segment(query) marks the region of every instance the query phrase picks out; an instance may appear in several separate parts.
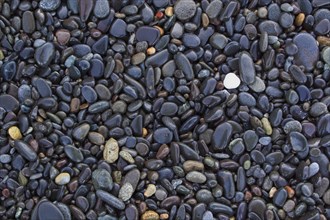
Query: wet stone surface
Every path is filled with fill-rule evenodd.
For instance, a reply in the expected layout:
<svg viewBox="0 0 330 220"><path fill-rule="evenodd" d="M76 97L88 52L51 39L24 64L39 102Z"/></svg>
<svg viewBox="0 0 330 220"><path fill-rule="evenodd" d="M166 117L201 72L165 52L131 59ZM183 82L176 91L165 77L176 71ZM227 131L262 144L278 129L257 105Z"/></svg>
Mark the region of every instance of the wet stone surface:
<svg viewBox="0 0 330 220"><path fill-rule="evenodd" d="M330 141L330 3L326 0L273 1L267 0L241 1L207 0L65 0L1 0L0 5L0 219L45 220L113 220L211 220L215 219L246 220L330 220L330 177L329 173Z"/></svg>

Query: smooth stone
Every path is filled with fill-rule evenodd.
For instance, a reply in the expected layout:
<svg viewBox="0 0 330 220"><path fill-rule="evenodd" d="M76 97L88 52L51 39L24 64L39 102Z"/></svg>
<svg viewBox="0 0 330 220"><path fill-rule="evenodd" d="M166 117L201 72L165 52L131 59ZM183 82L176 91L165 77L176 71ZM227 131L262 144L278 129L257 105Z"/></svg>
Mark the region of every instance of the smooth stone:
<svg viewBox="0 0 330 220"><path fill-rule="evenodd" d="M124 202L129 200L132 196L134 192L133 186L129 183L124 183L126 184L123 184L119 191L118 198L124 201Z"/></svg>
<svg viewBox="0 0 330 220"><path fill-rule="evenodd" d="M60 6L61 2L60 0L41 0L39 3L39 7L44 10L47 11L53 11L55 10Z"/></svg>
<svg viewBox="0 0 330 220"><path fill-rule="evenodd" d="M88 137L88 138L90 141L92 143L96 145L100 145L104 144L104 136L101 134L97 132L89 132Z"/></svg>
<svg viewBox="0 0 330 220"><path fill-rule="evenodd" d="M245 92L242 92L238 94L238 100L240 104L244 106L244 105L247 106L254 106L256 105L256 101L254 97L249 93Z"/></svg>
<svg viewBox="0 0 330 220"><path fill-rule="evenodd" d="M218 181L221 183L224 189L224 195L227 199L231 199L234 198L235 194L235 185L232 173L230 171L222 170L217 173L217 175Z"/></svg>
<svg viewBox="0 0 330 220"><path fill-rule="evenodd" d="M107 204L116 209L123 210L125 209L125 205L122 200L121 200L109 193L103 190L97 190L96 193L97 197Z"/></svg>
<svg viewBox="0 0 330 220"><path fill-rule="evenodd" d="M160 113L165 116L173 116L177 113L178 109L178 107L175 103L171 102L167 102L163 103L163 104L161 108Z"/></svg>
<svg viewBox="0 0 330 220"><path fill-rule="evenodd" d="M214 19L218 17L220 13L223 6L223 3L219 0L214 0L213 2L212 0L205 10L205 12L208 16L210 19Z"/></svg>
<svg viewBox="0 0 330 220"><path fill-rule="evenodd" d="M110 174L107 170L103 169L95 169L92 174L92 179L93 185L97 191L99 189L106 190L111 190L113 187L113 182L112 178Z"/></svg>
<svg viewBox="0 0 330 220"><path fill-rule="evenodd" d="M313 117L318 117L328 112L328 108L327 105L321 102L315 102L311 107L309 111L309 114Z"/></svg>
<svg viewBox="0 0 330 220"><path fill-rule="evenodd" d="M81 90L82 95L88 103L94 103L97 99L97 94L96 92L92 87L88 86L83 86Z"/></svg>
<svg viewBox="0 0 330 220"><path fill-rule="evenodd" d="M209 209L213 214L217 214L221 213L229 216L232 216L234 213L233 209L231 207L221 203L215 202L213 202L208 205Z"/></svg>
<svg viewBox="0 0 330 220"><path fill-rule="evenodd" d="M6 94L2 94L4 95L0 95L0 107L4 109L8 112L14 112L18 110L19 108L19 104L18 100L14 97L10 95Z"/></svg>
<svg viewBox="0 0 330 220"><path fill-rule="evenodd" d="M8 81L10 81L14 78L16 74L17 66L15 61L8 61L10 62L5 62L1 67L1 75L3 79L3 80Z"/></svg>
<svg viewBox="0 0 330 220"><path fill-rule="evenodd" d="M104 64L101 60L97 59L92 59L90 63L91 63L91 67L90 71L92 76L96 78L101 78L104 74Z"/></svg>
<svg viewBox="0 0 330 220"><path fill-rule="evenodd" d="M53 43L48 42L44 44L36 49L34 57L38 65L42 66L40 67L45 67L49 66L49 65L55 56L55 48L53 44Z"/></svg>
<svg viewBox="0 0 330 220"><path fill-rule="evenodd" d="M177 0L174 6L174 13L177 17L179 20L186 21L193 17L195 15L196 11L196 5L194 1L190 0Z"/></svg>
<svg viewBox="0 0 330 220"><path fill-rule="evenodd" d="M142 41L147 41L149 45L153 45L158 40L160 36L160 32L158 28L156 28L148 26L142 26L138 28L135 34L136 34L136 37L137 41L141 42Z"/></svg>
<svg viewBox="0 0 330 220"><path fill-rule="evenodd" d="M77 163L79 163L83 161L84 157L80 149L75 147L76 146L71 145L67 145L64 147L64 151L68 158L69 158L73 161Z"/></svg>
<svg viewBox="0 0 330 220"><path fill-rule="evenodd" d="M184 28L182 24L178 22L176 22L173 26L170 33L173 38L181 38L184 32Z"/></svg>
<svg viewBox="0 0 330 220"><path fill-rule="evenodd" d="M253 83L248 85L251 89L252 90L255 92L260 93L264 91L265 91L266 87L265 82L264 84L264 80L260 79L262 78L256 77L254 82Z"/></svg>
<svg viewBox="0 0 330 220"><path fill-rule="evenodd" d="M222 34L219 33L215 33L210 37L209 41L212 47L213 47L220 50L223 49L224 49L228 42L228 40L226 36Z"/></svg>
<svg viewBox="0 0 330 220"><path fill-rule="evenodd" d="M213 146L215 150L221 150L227 147L228 144L231 138L233 130L232 125L227 122L218 125L213 134L212 139L212 146Z"/></svg>
<svg viewBox="0 0 330 220"><path fill-rule="evenodd" d="M37 154L29 145L22 141L18 140L14 141L14 147L18 152L21 156L23 156L26 160L31 161L36 161L38 158Z"/></svg>
<svg viewBox="0 0 330 220"><path fill-rule="evenodd" d="M306 83L307 79L307 78L305 74L299 67L295 65L291 65L289 69L289 71L291 75L295 82L300 83L298 84L302 84Z"/></svg>
<svg viewBox="0 0 330 220"><path fill-rule="evenodd" d="M184 73L186 79L190 81L191 80L194 78L194 72L192 68L192 64L190 63L188 59L183 53L179 52L174 57L175 63L178 68Z"/></svg>
<svg viewBox="0 0 330 220"><path fill-rule="evenodd" d="M52 91L50 86L43 78L39 78L35 81L35 85L38 91L42 98L43 97L48 97L52 96Z"/></svg>
<svg viewBox="0 0 330 220"><path fill-rule="evenodd" d="M79 141L83 141L86 137L90 129L90 125L86 123L84 123L80 125L75 128L74 129L72 133L72 135L75 139Z"/></svg>
<svg viewBox="0 0 330 220"><path fill-rule="evenodd" d="M239 69L241 80L248 85L254 83L256 77L256 73L253 61L250 55L246 52L242 52L240 56L239 57Z"/></svg>
<svg viewBox="0 0 330 220"><path fill-rule="evenodd" d="M142 63L145 59L146 58L146 54L142 52L139 53L135 54L134 54L131 59L132 64L134 65L138 65Z"/></svg>
<svg viewBox="0 0 330 220"><path fill-rule="evenodd" d="M108 101L100 101L96 102L89 106L88 111L88 112L93 114L100 113L106 110L107 109L109 109L110 105Z"/></svg>
<svg viewBox="0 0 330 220"><path fill-rule="evenodd" d="M294 17L289 13L282 13L280 17L280 18L279 22L282 27L286 29L292 26L294 22Z"/></svg>
<svg viewBox="0 0 330 220"><path fill-rule="evenodd" d="M205 175L203 173L196 171L192 171L188 173L187 172L186 179L191 182L196 183L202 184L203 183L207 181L205 180L207 180Z"/></svg>
<svg viewBox="0 0 330 220"><path fill-rule="evenodd" d="M329 65L330 65L330 47L326 47L322 50L321 55L323 60Z"/></svg>
<svg viewBox="0 0 330 220"><path fill-rule="evenodd" d="M199 190L196 194L196 199L199 203L203 203L208 204L214 201L213 195L212 194L209 190L205 189L203 189Z"/></svg>
<svg viewBox="0 0 330 220"><path fill-rule="evenodd" d="M247 130L244 134L243 137L244 142L246 147L248 151L250 151L254 149L258 142L258 136L255 131L251 130Z"/></svg>
<svg viewBox="0 0 330 220"><path fill-rule="evenodd" d="M287 189L282 188L278 190L277 190L274 195L273 200L273 202L276 206L283 207L283 206L285 203L287 199L288 195L287 191L285 190Z"/></svg>
<svg viewBox="0 0 330 220"><path fill-rule="evenodd" d="M94 1L92 0L79 0L79 10L80 18L82 22L86 22L88 19L90 15L94 5Z"/></svg>
<svg viewBox="0 0 330 220"><path fill-rule="evenodd" d="M293 149L293 150L298 152L303 151L308 147L308 143L306 138L301 133L294 131L289 134L289 140L291 145Z"/></svg>
<svg viewBox="0 0 330 220"><path fill-rule="evenodd" d="M307 33L299 33L293 38L293 42L298 48L298 52L294 57L293 63L299 66L299 65L303 65L306 69L308 71L312 70L314 66L319 59L319 51L315 38L311 35Z"/></svg>
<svg viewBox="0 0 330 220"><path fill-rule="evenodd" d="M119 38L127 36L126 35L126 31L127 25L125 21L121 19L116 19L112 24L112 25L110 29L110 34L114 36L115 37Z"/></svg>
<svg viewBox="0 0 330 220"><path fill-rule="evenodd" d="M110 13L110 9L109 2L108 0L96 0L95 3L94 9L93 11L94 15L98 18L104 18Z"/></svg>
<svg viewBox="0 0 330 220"><path fill-rule="evenodd" d="M182 40L184 45L190 48L195 48L199 46L200 44L200 40L197 35L189 33L184 33L186 34L183 34Z"/></svg>
<svg viewBox="0 0 330 220"><path fill-rule="evenodd" d="M266 32L269 34L267 35L278 36L282 33L282 29L279 24L275 22L270 20L266 20L266 21L261 22L258 27L260 32Z"/></svg>
<svg viewBox="0 0 330 220"><path fill-rule="evenodd" d="M109 163L113 163L118 159L119 155L119 147L118 143L115 139L111 138L106 142L103 153L103 156L104 160Z"/></svg>
<svg viewBox="0 0 330 220"><path fill-rule="evenodd" d="M33 13L34 12L29 11L25 11L22 16L22 27L24 32L30 34L32 34L34 32L36 27L35 26L35 19Z"/></svg>
<svg viewBox="0 0 330 220"><path fill-rule="evenodd" d="M52 203L48 201L42 201L38 206L37 204L38 210L38 219L49 219L50 215L52 219L63 220L65 219L64 216L60 210Z"/></svg>
<svg viewBox="0 0 330 220"><path fill-rule="evenodd" d="M147 58L145 62L145 65L148 66L159 67L166 63L170 58L170 54L168 50L166 49L167 50L163 50L159 52L158 52L152 56Z"/></svg>
<svg viewBox="0 0 330 220"><path fill-rule="evenodd" d="M63 172L65 173L60 173L60 174L56 176L55 181L56 184L59 185L65 185L69 183L71 179L70 174L68 173Z"/></svg>
<svg viewBox="0 0 330 220"><path fill-rule="evenodd" d="M162 128L157 128L154 132L153 136L155 141L160 144L166 144L171 142L173 138L173 134L169 129L165 127L160 127Z"/></svg>

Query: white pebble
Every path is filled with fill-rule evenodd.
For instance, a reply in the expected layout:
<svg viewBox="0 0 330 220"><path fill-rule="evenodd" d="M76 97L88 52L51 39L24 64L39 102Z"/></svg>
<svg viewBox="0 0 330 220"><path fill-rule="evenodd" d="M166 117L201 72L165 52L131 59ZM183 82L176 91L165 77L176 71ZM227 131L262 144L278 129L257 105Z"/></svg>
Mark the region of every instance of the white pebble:
<svg viewBox="0 0 330 220"><path fill-rule="evenodd" d="M237 88L240 84L241 82L239 78L236 74L232 73L229 73L225 76L224 83L225 88L229 89L233 89Z"/></svg>

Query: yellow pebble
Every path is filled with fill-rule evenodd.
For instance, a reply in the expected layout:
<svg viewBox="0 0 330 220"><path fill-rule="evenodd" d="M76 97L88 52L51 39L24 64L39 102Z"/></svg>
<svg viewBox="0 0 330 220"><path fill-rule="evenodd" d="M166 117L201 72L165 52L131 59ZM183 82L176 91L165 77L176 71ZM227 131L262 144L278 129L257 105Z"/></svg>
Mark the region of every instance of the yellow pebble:
<svg viewBox="0 0 330 220"><path fill-rule="evenodd" d="M167 213L163 213L160 215L160 219L163 220L165 220L169 218L169 215Z"/></svg>
<svg viewBox="0 0 330 220"><path fill-rule="evenodd" d="M305 17L306 16L302 13L300 13L296 16L295 21L295 25L297 26L301 26L303 24Z"/></svg>
<svg viewBox="0 0 330 220"><path fill-rule="evenodd" d="M161 37L164 33L164 31L161 27L157 26L153 26L156 28L160 31L160 35Z"/></svg>
<svg viewBox="0 0 330 220"><path fill-rule="evenodd" d="M165 10L165 15L169 17L173 16L173 7L167 7Z"/></svg>
<svg viewBox="0 0 330 220"><path fill-rule="evenodd" d="M22 138L22 135L18 127L14 126L12 128L11 126L8 130L9 135L13 140L17 140Z"/></svg>
<svg viewBox="0 0 330 220"><path fill-rule="evenodd" d="M149 184L147 187L146 192L145 190L144 194L146 197L151 197L156 191L156 186L153 184Z"/></svg>
<svg viewBox="0 0 330 220"><path fill-rule="evenodd" d="M155 54L156 50L154 47L151 47L147 49L147 54L150 55L151 55Z"/></svg>
<svg viewBox="0 0 330 220"><path fill-rule="evenodd" d="M134 158L132 156L129 152L123 150L119 152L119 155L126 161L132 164L135 162Z"/></svg>
<svg viewBox="0 0 330 220"><path fill-rule="evenodd" d="M263 126L263 130L264 129L266 134L269 135L273 134L272 133L272 128L270 123L268 119L266 118L262 118L261 121Z"/></svg>
<svg viewBox="0 0 330 220"><path fill-rule="evenodd" d="M147 211L143 214L142 213L141 219L144 220L158 220L160 219L158 213L157 213L154 211L149 210Z"/></svg>
<svg viewBox="0 0 330 220"><path fill-rule="evenodd" d="M145 137L148 135L148 132L146 128L143 128L142 132L142 136Z"/></svg>
<svg viewBox="0 0 330 220"><path fill-rule="evenodd" d="M0 60L3 60L4 59L4 55L2 50L0 50Z"/></svg>

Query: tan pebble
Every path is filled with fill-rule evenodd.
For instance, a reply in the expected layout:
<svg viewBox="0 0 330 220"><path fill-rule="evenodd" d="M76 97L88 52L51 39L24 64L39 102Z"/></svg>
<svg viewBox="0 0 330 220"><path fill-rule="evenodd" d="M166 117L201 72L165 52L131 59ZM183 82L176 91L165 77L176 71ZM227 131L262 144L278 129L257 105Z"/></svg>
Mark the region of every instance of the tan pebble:
<svg viewBox="0 0 330 220"><path fill-rule="evenodd" d="M60 173L55 179L55 183L58 185L64 185L70 182L70 177L69 173Z"/></svg>
<svg viewBox="0 0 330 220"><path fill-rule="evenodd" d="M124 201L128 201L130 199L134 192L133 186L129 183L125 183L120 189L119 191L118 198L122 199Z"/></svg>
<svg viewBox="0 0 330 220"><path fill-rule="evenodd" d="M183 163L183 170L184 168L185 172L196 171L203 171L204 169L204 164L198 161L188 160Z"/></svg>
<svg viewBox="0 0 330 220"><path fill-rule="evenodd" d="M3 60L4 59L4 55L2 50L0 50L0 60Z"/></svg>
<svg viewBox="0 0 330 220"><path fill-rule="evenodd" d="M153 184L149 184L147 187L146 192L145 190L144 194L146 197L151 197L156 191L156 186Z"/></svg>
<svg viewBox="0 0 330 220"><path fill-rule="evenodd" d="M156 50L154 47L151 47L147 49L147 54L150 55L151 55L155 54Z"/></svg>
<svg viewBox="0 0 330 220"><path fill-rule="evenodd" d="M159 213L157 213L154 211L149 210L147 211L146 212L142 214L141 219L142 220L159 220L160 218L158 214Z"/></svg>
<svg viewBox="0 0 330 220"><path fill-rule="evenodd" d="M202 23L203 27L207 27L209 24L209 16L208 18L207 14L203 13L202 16Z"/></svg>
<svg viewBox="0 0 330 220"><path fill-rule="evenodd" d="M121 171L113 171L113 176L114 182L115 182L119 184L120 184L122 178L122 174Z"/></svg>
<svg viewBox="0 0 330 220"><path fill-rule="evenodd" d="M273 198L274 195L277 190L276 187L272 187L269 192L269 198Z"/></svg>
<svg viewBox="0 0 330 220"><path fill-rule="evenodd" d="M167 213L163 213L160 215L160 219L163 220L165 220L169 218L169 215Z"/></svg>
<svg viewBox="0 0 330 220"><path fill-rule="evenodd" d="M295 21L295 25L297 26L301 26L303 24L305 17L306 16L302 13L300 13L296 16Z"/></svg>
<svg viewBox="0 0 330 220"><path fill-rule="evenodd" d="M160 31L160 36L163 36L164 32L164 31L161 27L157 26L153 26L156 28Z"/></svg>
<svg viewBox="0 0 330 220"><path fill-rule="evenodd" d="M118 159L119 155L119 147L118 143L115 139L111 138L106 142L103 153L103 156L104 160L109 163L113 163Z"/></svg>
<svg viewBox="0 0 330 220"><path fill-rule="evenodd" d="M262 118L261 121L266 134L269 135L273 134L272 133L272 128L270 123L268 119L266 118Z"/></svg>
<svg viewBox="0 0 330 220"><path fill-rule="evenodd" d="M165 10L165 15L169 17L173 16L173 10L174 12L173 7L167 7Z"/></svg>
<svg viewBox="0 0 330 220"><path fill-rule="evenodd" d="M318 35L317 40L321 47L322 46L330 46L330 38L325 36L319 36Z"/></svg>
<svg viewBox="0 0 330 220"><path fill-rule="evenodd" d="M129 152L125 151L120 151L119 154L124 160L132 164L135 162L134 158L132 156Z"/></svg>
<svg viewBox="0 0 330 220"><path fill-rule="evenodd" d="M8 131L9 136L14 140L18 140L22 138L22 135L18 127L17 126L13 126L9 128Z"/></svg>
<svg viewBox="0 0 330 220"><path fill-rule="evenodd" d="M146 128L143 128L142 131L142 136L145 137L148 135L148 132Z"/></svg>

